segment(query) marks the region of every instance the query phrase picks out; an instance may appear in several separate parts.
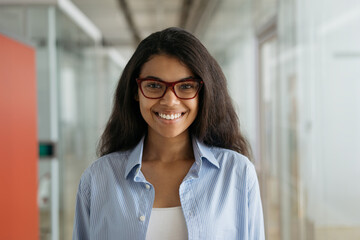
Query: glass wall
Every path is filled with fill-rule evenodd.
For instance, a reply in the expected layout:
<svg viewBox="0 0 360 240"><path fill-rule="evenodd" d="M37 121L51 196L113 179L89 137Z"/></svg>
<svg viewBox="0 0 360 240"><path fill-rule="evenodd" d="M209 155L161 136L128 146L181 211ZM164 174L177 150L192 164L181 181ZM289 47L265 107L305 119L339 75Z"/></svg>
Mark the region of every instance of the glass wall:
<svg viewBox="0 0 360 240"><path fill-rule="evenodd" d="M40 220L40 239L72 239L73 223L76 193L80 177L85 168L96 159L96 145L110 112L113 91L123 68L112 59L108 49L104 49L64 13L55 6L2 6L0 10L0 32L35 46L36 50L37 70L38 122L38 133L39 143L44 143L55 147L55 153L39 159L39 186L38 197Z"/></svg>
<svg viewBox="0 0 360 240"><path fill-rule="evenodd" d="M57 50L58 85L59 103L59 139L58 150L60 162L60 173L61 182L60 191L61 201L61 231L64 235L60 239L72 239L73 222L75 207L75 198L80 178L83 171L87 167L96 159L96 150L98 141L110 113L111 102L114 88L122 70L112 62L109 56L102 54L99 48L89 36L88 36L80 29L65 15L57 10L56 20Z"/></svg>
<svg viewBox="0 0 360 240"><path fill-rule="evenodd" d="M308 207L306 213L309 224L314 227L314 234L317 239L360 239L360 189L357 185L360 180L359 170L360 166L360 141L360 128L359 124L360 117L359 98L360 84L358 78L360 71L360 34L353 29L360 29L360 2L355 0L335 1L327 1L321 0L313 7L309 6L310 1L305 1L298 6L299 18L297 35L300 48L299 53L299 79L303 80L305 84L300 96L306 99L301 109L307 113L302 120L307 127L301 137L301 144L308 149L308 161L301 173L306 182L306 191L309 195L306 203Z"/></svg>
<svg viewBox="0 0 360 240"><path fill-rule="evenodd" d="M229 88L238 111L242 126L252 145L254 156L253 161L257 169L261 187L267 239L274 240L290 240L360 239L360 189L357 185L360 180L360 129L359 125L360 115L360 81L358 81L360 61L360 33L354 29L360 29L360 2L356 0L334 0L330 1L290 0L267 1L257 0L225 0L220 3L217 12L212 15L206 32L201 38L222 66L229 82Z"/></svg>

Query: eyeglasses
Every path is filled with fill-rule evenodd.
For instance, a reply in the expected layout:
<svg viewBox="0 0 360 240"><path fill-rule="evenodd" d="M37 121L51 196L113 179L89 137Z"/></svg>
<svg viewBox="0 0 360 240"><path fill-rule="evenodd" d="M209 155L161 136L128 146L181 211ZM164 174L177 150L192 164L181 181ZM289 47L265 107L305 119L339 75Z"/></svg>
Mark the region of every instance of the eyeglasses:
<svg viewBox="0 0 360 240"><path fill-rule="evenodd" d="M139 87L142 93L146 98L153 99L157 99L162 98L165 94L169 87L179 99L187 100L195 98L199 92L203 84L203 81L199 79L188 78L184 79L174 82L166 82L159 79L151 78L137 78L136 80Z"/></svg>

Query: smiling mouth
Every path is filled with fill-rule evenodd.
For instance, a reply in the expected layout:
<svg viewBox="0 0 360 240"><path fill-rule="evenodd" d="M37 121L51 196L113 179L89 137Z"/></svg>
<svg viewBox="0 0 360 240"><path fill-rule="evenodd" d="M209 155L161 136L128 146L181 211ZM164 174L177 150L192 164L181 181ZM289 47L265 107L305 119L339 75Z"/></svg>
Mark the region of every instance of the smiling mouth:
<svg viewBox="0 0 360 240"><path fill-rule="evenodd" d="M168 120L173 120L181 118L185 113L168 114L167 114L156 112L156 115L163 119Z"/></svg>

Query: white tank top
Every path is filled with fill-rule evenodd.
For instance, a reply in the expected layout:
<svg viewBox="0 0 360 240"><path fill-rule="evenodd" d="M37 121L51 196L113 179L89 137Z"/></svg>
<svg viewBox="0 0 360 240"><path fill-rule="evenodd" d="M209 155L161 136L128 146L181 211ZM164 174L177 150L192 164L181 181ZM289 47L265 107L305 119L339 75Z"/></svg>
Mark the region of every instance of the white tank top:
<svg viewBox="0 0 360 240"><path fill-rule="evenodd" d="M178 240L183 240L188 239L188 235L187 230L185 219L183 214L181 206L177 207L165 208L153 208L151 214L147 231L146 240L161 240L165 239Z"/></svg>

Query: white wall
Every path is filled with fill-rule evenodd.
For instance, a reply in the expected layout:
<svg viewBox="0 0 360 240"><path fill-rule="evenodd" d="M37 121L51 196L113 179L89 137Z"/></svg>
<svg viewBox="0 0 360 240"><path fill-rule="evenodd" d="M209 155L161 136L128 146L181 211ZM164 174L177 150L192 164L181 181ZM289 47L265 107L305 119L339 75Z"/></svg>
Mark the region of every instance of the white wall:
<svg viewBox="0 0 360 240"><path fill-rule="evenodd" d="M311 177L314 181L307 183L309 202L308 216L312 216L318 226L347 226L360 225L360 186L356 183L360 183L360 95L360 31L360 1L350 0L343 1L337 0L335 1L319 1L315 4L309 1L299 7L299 21L306 21L298 30L300 46L305 52L299 62L305 66L301 66L303 82L307 83L303 91L312 91L311 102L306 105L312 105L311 120L312 129L310 135L313 141L314 146L307 146L310 151L308 161L315 161L307 164L313 172Z"/></svg>

